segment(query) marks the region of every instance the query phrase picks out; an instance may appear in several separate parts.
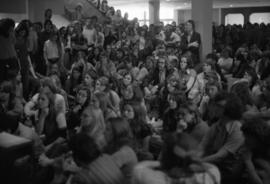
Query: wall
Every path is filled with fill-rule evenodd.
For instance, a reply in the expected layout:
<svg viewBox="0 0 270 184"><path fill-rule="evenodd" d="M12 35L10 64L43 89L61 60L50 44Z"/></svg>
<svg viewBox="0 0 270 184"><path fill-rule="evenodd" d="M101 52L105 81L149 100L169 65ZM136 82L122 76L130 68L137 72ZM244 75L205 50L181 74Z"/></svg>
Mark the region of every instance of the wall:
<svg viewBox="0 0 270 184"><path fill-rule="evenodd" d="M243 7L241 8L222 8L221 11L221 23L224 24L225 24L225 17L227 14L236 13L242 13L244 17L244 23L247 23L249 21L249 17L252 13L265 12L270 12L270 7Z"/></svg>
<svg viewBox="0 0 270 184"><path fill-rule="evenodd" d="M190 19L191 19L191 9L182 9L180 10L176 10L175 15L176 13L175 17L177 18L178 23L183 23ZM221 19L220 14L220 9L216 8L213 9L213 14L212 18L213 22L217 23L215 24L220 24ZM178 17L177 15L178 13Z"/></svg>
<svg viewBox="0 0 270 184"><path fill-rule="evenodd" d="M53 12L53 14L62 15L64 14L64 0L27 0L29 1L28 3L29 15L29 19L35 22L38 21L42 21L43 23L44 17L44 11L49 8L51 8Z"/></svg>
<svg viewBox="0 0 270 184"><path fill-rule="evenodd" d="M21 14L26 12L26 0L0 0L0 12L2 13L17 14Z"/></svg>

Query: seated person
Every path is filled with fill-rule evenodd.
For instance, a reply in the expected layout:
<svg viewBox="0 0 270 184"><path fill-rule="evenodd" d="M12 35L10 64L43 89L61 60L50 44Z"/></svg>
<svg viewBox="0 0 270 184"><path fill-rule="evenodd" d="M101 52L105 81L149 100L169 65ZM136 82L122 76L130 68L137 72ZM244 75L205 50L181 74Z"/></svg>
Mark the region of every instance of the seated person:
<svg viewBox="0 0 270 184"><path fill-rule="evenodd" d="M257 96L253 99L255 99L255 103L259 111L255 110L256 109L252 110L252 109L248 111L243 114L243 117L247 119L254 118L259 118L270 119L270 112L269 114L270 103L269 99L270 95L270 77L269 77L263 81L261 85L261 94L257 94Z"/></svg>
<svg viewBox="0 0 270 184"><path fill-rule="evenodd" d="M122 118L112 118L108 120L105 133L105 137L107 142L106 152L113 154L113 156L120 167L126 179L130 180L133 170L134 167L137 163L138 162L136 154L133 149L134 145L133 145L131 128L126 120ZM127 181L127 183L131 183L129 182Z"/></svg>
<svg viewBox="0 0 270 184"><path fill-rule="evenodd" d="M66 121L64 117L62 117L61 112L59 109L55 109L54 100L54 94L46 91L46 89L44 89L39 93L38 100L38 119L35 125L36 130L39 135L45 134L44 145L46 146L46 150L49 150L55 142L56 143L63 142L66 137Z"/></svg>
<svg viewBox="0 0 270 184"><path fill-rule="evenodd" d="M257 118L246 120L241 128L244 134L245 138L245 150L242 155L243 156L244 164L246 169L245 178L247 183L266 184L270 182L269 173L270 175L270 164L269 160L270 156L269 148L269 144L268 140L270 135L270 127L265 120Z"/></svg>
<svg viewBox="0 0 270 184"><path fill-rule="evenodd" d="M81 86L77 89L76 99L75 97L75 103L71 108L69 113L68 114L68 129L72 132L75 130L73 129L80 126L80 121L77 121L80 119L82 112L86 109L90 102L91 97L90 91L88 88Z"/></svg>
<svg viewBox="0 0 270 184"><path fill-rule="evenodd" d="M201 161L200 157L201 153L197 148L198 142L186 133L177 133L169 135L165 141L163 150L161 156L161 161L147 161L140 163L136 166L133 174L132 183L137 184L165 184L180 183L213 184L220 184L220 174L218 170L214 165L207 163Z"/></svg>
<svg viewBox="0 0 270 184"><path fill-rule="evenodd" d="M220 59L218 60L218 64L221 69L222 73L225 74L230 74L231 72L231 70L233 66L233 57L232 59L229 55L230 52L229 49L224 48L226 49L222 50Z"/></svg>
<svg viewBox="0 0 270 184"><path fill-rule="evenodd" d="M229 94L226 100L222 117L220 118L218 122L213 125L203 139L201 145L204 151L204 155L203 159L204 161L216 164L219 168L223 177L224 182L237 181L239 178L239 174L243 171L237 166L241 165L241 161L238 156L239 151L244 142L244 138L241 129L241 124L240 120L242 116L243 108L241 101L237 96L233 94Z"/></svg>
<svg viewBox="0 0 270 184"><path fill-rule="evenodd" d="M54 95L54 99L55 111L56 109L59 113L58 115L60 118L60 116L64 118L65 116L66 111L66 107L65 100L63 96L57 93L57 88L56 86L50 78L44 78L41 82L41 89L44 89L48 91L46 92L52 92ZM27 102L24 108L24 112L26 115L27 116L32 116L36 117L37 115L37 107L39 95L39 93L36 93L29 102Z"/></svg>
<svg viewBox="0 0 270 184"><path fill-rule="evenodd" d="M190 103L186 103L181 105L178 111L178 116L179 120L177 126L177 132L181 132L182 131L189 134L190 135L199 142L201 142L204 136L208 133L209 129L209 127L206 122L202 120L198 110L197 106L194 105Z"/></svg>
<svg viewBox="0 0 270 184"><path fill-rule="evenodd" d="M23 105L21 100L15 96L15 91L13 91L13 87L11 83L6 81L5 81L0 84L0 116L1 120L0 127L0 131L6 131L11 133L15 133L19 125L19 121L22 120L23 109Z"/></svg>
<svg viewBox="0 0 270 184"><path fill-rule="evenodd" d="M68 183L73 184L78 184L76 183L85 184L91 183L102 184L120 184L124 182L124 177L117 162L116 162L114 157L106 154L102 154L94 140L94 139L85 134L81 133L76 135L71 139L70 144L71 149L73 153L73 158L75 162L80 168L78 172L70 178Z"/></svg>

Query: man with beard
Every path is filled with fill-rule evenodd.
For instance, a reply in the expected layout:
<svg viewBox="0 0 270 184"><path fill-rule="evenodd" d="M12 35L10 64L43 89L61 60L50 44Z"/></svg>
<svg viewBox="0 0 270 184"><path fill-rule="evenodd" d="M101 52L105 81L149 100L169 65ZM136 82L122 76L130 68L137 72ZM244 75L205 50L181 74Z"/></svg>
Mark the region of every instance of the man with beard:
<svg viewBox="0 0 270 184"><path fill-rule="evenodd" d="M209 127L206 122L203 121L200 116L197 106L192 104L193 103L187 103L180 106L178 113L178 119L179 119L176 130L178 132L186 132L199 142L201 142L204 136L205 135L206 135L209 129Z"/></svg>

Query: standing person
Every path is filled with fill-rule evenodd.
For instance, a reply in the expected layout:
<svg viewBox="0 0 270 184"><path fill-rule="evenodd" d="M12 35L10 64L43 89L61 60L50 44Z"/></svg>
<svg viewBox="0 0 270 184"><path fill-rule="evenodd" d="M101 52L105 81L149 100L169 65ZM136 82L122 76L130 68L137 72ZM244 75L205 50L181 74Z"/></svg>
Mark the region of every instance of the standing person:
<svg viewBox="0 0 270 184"><path fill-rule="evenodd" d="M109 8L107 0L102 0L101 6L100 7L100 11L105 14L108 12Z"/></svg>
<svg viewBox="0 0 270 184"><path fill-rule="evenodd" d="M75 60L75 56L77 55L79 51L86 51L87 49L88 40L87 40L83 34L83 28L82 24L78 21L74 23L74 33L71 38L71 47L73 55L73 60L74 58ZM72 62L73 64L74 60Z"/></svg>
<svg viewBox="0 0 270 184"><path fill-rule="evenodd" d="M48 19L49 20L51 21L52 15L52 9L46 9L44 13L45 23Z"/></svg>
<svg viewBox="0 0 270 184"><path fill-rule="evenodd" d="M44 44L44 51L43 51L47 69L46 68L46 72L47 76L50 72L49 69L50 68L52 64L58 64L62 57L64 52L63 47L59 39L58 33L53 31L53 32L50 33L50 38Z"/></svg>
<svg viewBox="0 0 270 184"><path fill-rule="evenodd" d="M2 81L6 79L9 71L14 71L18 72L19 70L19 65L17 56L15 48L15 43L16 41L15 34L14 30L15 24L14 20L7 18L5 19L1 19L0 22L0 43L1 47L0 52L0 81Z"/></svg>
<svg viewBox="0 0 270 184"><path fill-rule="evenodd" d="M101 48L103 48L105 39L105 36L103 32L102 27L101 25L96 25L97 38L96 41L95 46Z"/></svg>
<svg viewBox="0 0 270 184"><path fill-rule="evenodd" d="M29 30L24 22L21 22L18 26L15 31L16 33L16 43L15 47L18 55L22 78L23 88L23 95L26 100L28 99L29 95L29 87L30 78L29 73L30 71L32 75L34 78L38 78L37 77L35 74L27 48L27 40L29 32Z"/></svg>
<svg viewBox="0 0 270 184"><path fill-rule="evenodd" d="M195 31L195 24L193 20L188 20L185 25L186 32L185 37L187 44L187 51L190 51L192 53L193 57L194 65L197 65L200 61L200 53L201 37L199 33Z"/></svg>
<svg viewBox="0 0 270 184"><path fill-rule="evenodd" d="M44 43L50 38L50 35L53 30L53 25L51 21L50 20L46 20L44 24L44 30L39 34L38 41L38 45L37 58L38 62L36 64L36 68L37 72L38 72L43 75L46 75L46 65L43 55L44 57L43 51L44 47Z"/></svg>
<svg viewBox="0 0 270 184"><path fill-rule="evenodd" d="M75 20L82 20L83 16L83 5L80 3L79 2L75 8Z"/></svg>
<svg viewBox="0 0 270 184"><path fill-rule="evenodd" d="M88 47L91 47L95 45L97 41L97 32L95 28L93 23L93 19L91 18L92 19L87 19L86 21L86 25L83 30L83 36L87 39L87 43Z"/></svg>

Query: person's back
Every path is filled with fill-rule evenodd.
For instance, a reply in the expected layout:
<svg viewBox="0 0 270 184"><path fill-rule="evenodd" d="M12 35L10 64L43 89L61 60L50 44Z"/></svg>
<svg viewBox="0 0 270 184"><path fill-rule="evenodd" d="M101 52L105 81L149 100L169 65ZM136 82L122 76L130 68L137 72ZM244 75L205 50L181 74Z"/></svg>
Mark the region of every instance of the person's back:
<svg viewBox="0 0 270 184"><path fill-rule="evenodd" d="M120 184L124 181L124 177L120 169L115 161L112 156L105 154L103 155L102 155L94 161L87 166L83 168L72 178L71 183L73 184L77 183L84 184L92 183L90 184Z"/></svg>

